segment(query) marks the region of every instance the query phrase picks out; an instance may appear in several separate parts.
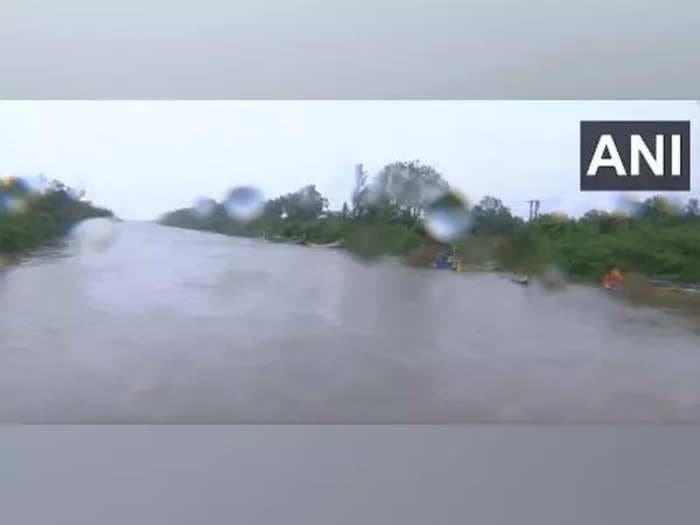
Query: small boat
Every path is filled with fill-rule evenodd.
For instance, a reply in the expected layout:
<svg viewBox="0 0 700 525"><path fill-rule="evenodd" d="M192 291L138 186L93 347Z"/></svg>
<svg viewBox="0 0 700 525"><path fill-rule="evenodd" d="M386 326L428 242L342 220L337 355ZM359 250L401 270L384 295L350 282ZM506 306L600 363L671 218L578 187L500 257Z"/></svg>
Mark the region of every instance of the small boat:
<svg viewBox="0 0 700 525"><path fill-rule="evenodd" d="M464 264L453 255L441 255L434 264L434 268L437 269L457 271L464 271Z"/></svg>
<svg viewBox="0 0 700 525"><path fill-rule="evenodd" d="M528 285L529 283L529 277L528 275L520 274L513 274L511 277L511 281L517 284L524 285Z"/></svg>

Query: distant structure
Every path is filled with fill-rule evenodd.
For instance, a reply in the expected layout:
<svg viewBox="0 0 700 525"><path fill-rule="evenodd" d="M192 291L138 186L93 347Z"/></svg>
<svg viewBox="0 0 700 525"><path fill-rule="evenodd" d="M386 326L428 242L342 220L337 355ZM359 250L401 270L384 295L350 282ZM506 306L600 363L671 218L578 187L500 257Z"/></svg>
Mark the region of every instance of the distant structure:
<svg viewBox="0 0 700 525"><path fill-rule="evenodd" d="M538 217L539 219L540 200L536 199L527 201L529 204L529 221L536 220Z"/></svg>

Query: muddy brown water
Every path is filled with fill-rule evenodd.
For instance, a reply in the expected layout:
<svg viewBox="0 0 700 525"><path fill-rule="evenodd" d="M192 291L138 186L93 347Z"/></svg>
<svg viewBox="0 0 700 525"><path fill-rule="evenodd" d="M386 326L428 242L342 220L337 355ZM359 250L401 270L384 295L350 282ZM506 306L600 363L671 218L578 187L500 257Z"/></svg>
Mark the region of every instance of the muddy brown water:
<svg viewBox="0 0 700 525"><path fill-rule="evenodd" d="M9 271L0 282L0 422L85 423L307 423L634 422L700 422L700 338L680 319L654 309L632 307L597 289L574 286L554 294L537 286L521 287L495 274L464 274L406 268L390 261L367 265L338 250L297 247L162 227L153 223L119 223L117 241L105 252L48 251Z"/></svg>

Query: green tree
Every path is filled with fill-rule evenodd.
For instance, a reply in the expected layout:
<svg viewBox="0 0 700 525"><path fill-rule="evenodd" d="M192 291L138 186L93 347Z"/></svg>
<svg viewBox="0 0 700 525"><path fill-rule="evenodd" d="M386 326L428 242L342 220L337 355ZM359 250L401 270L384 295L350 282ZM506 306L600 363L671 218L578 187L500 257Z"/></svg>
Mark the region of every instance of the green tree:
<svg viewBox="0 0 700 525"><path fill-rule="evenodd" d="M641 217L652 220L665 220L677 215L679 211L677 207L667 199L661 196L657 195L643 201L641 209Z"/></svg>
<svg viewBox="0 0 700 525"><path fill-rule="evenodd" d="M81 200L85 195L75 191L59 181L53 181L41 192L32 191L30 183L20 178L0 181L0 254L17 253L32 249L59 238L68 232L72 226L85 219L95 217L113 217L112 211L92 205L88 200ZM21 206L17 207L16 202L22 202ZM8 207L7 202L16 204Z"/></svg>
<svg viewBox="0 0 700 525"><path fill-rule="evenodd" d="M417 220L431 203L449 190L449 186L441 174L434 167L424 164L417 160L412 161L399 161L386 165L378 175L375 183L382 194L386 196L385 205L397 207L399 212L409 219Z"/></svg>
<svg viewBox="0 0 700 525"><path fill-rule="evenodd" d="M473 232L477 234L483 234L506 235L512 233L516 226L517 222L507 207L503 205L502 201L492 196L485 196L472 208Z"/></svg>
<svg viewBox="0 0 700 525"><path fill-rule="evenodd" d="M309 220L318 218L328 207L328 200L316 189L315 185L308 185L295 192L282 197L283 207L284 211L289 219Z"/></svg>

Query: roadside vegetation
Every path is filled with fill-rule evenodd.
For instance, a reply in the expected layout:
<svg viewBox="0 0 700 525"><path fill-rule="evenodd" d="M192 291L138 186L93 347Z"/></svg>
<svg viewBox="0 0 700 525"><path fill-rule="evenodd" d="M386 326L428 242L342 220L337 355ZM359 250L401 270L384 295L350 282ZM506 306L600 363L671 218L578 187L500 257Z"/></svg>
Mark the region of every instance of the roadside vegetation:
<svg viewBox="0 0 700 525"><path fill-rule="evenodd" d="M558 213L544 214L528 222L516 216L496 197L488 196L473 205L465 203L471 223L465 234L446 242L430 236L426 214L435 195L449 190L449 185L434 168L416 161L391 163L371 180L363 170L358 171L356 188L349 202L336 211L328 210L328 202L313 185L268 201L261 208L261 214L254 220L243 222L231 216L225 202L212 203L210 213L198 214L189 208L172 211L161 218L162 224L241 236L260 237L276 242L342 243L342 247L357 255L369 258L384 255L402 256L406 262L423 266L431 265L438 254L450 251L462 261L467 269L484 267L529 273L536 273L554 265L573 280L596 281L612 266L618 266L624 273L639 274L652 278L700 283L700 216L697 200L691 199L682 210L660 196L652 197L623 211L592 210L579 218L572 218Z"/></svg>
<svg viewBox="0 0 700 525"><path fill-rule="evenodd" d="M0 180L0 258L6 262L34 249L58 240L65 236L75 224L85 219L95 217L112 217L112 212L94 205L74 190L57 181L47 181L43 179L34 182L23 178L8 177Z"/></svg>

